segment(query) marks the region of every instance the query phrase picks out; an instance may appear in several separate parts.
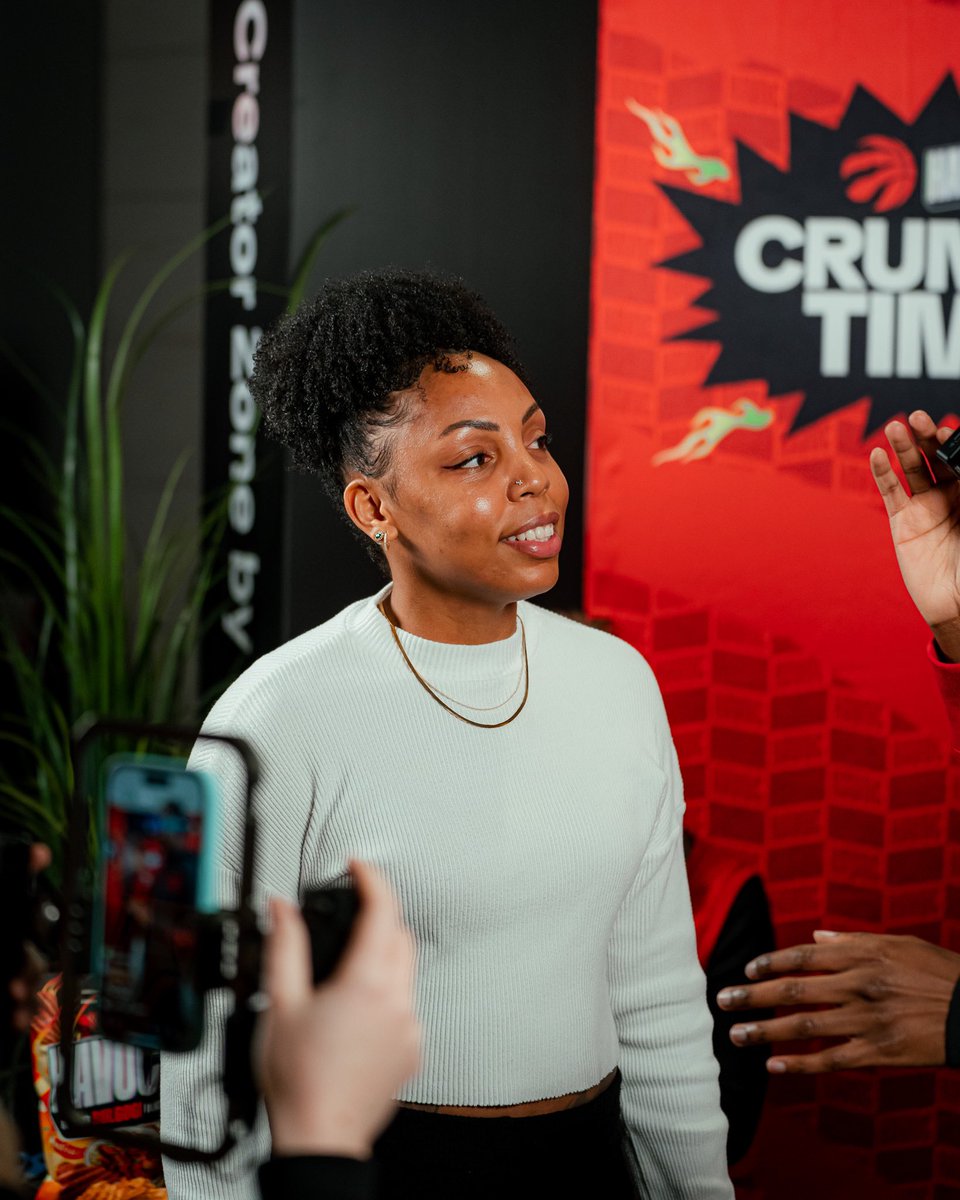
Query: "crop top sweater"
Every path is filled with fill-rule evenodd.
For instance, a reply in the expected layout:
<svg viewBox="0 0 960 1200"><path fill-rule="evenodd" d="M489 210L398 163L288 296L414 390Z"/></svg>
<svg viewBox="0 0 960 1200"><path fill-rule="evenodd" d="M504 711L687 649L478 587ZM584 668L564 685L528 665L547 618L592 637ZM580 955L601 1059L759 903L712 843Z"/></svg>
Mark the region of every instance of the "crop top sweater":
<svg viewBox="0 0 960 1200"><path fill-rule="evenodd" d="M725 1166L726 1122L721 1112L703 973L698 964L681 838L682 785L661 697L650 668L638 653L618 639L526 603L519 604L529 660L529 698L518 719L499 729L478 729L455 718L426 693L406 666L377 603L386 592L356 604L254 663L215 705L204 728L246 737L259 757L257 883L259 891L296 899L307 888L344 882L350 857L372 862L392 884L417 944L417 1010L423 1033L422 1070L399 1094L410 1102L502 1106L588 1089L619 1064L622 1075L622 1110L641 1194L678 1200L728 1200L733 1194ZM441 644L400 633L411 660L432 686L474 709L461 710L484 722L508 717L522 697L520 624L509 639L481 645ZM217 992L208 998L208 1030L195 1054L162 1056L162 1135L172 1141L211 1146L222 1128L222 999ZM170 1200L255 1199L257 1164L269 1154L269 1134L263 1114L254 1138L218 1168L165 1162ZM224 813L219 889L223 904L236 900L243 788L231 751L200 741L190 762L219 776Z"/></svg>

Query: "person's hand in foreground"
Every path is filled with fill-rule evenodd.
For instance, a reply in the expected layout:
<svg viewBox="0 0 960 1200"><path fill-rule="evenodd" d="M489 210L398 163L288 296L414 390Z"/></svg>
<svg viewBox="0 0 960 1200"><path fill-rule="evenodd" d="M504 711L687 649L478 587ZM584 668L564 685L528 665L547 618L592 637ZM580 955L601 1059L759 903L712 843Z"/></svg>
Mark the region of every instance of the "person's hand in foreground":
<svg viewBox="0 0 960 1200"><path fill-rule="evenodd" d="M28 941L23 945L23 966L15 977L11 979L8 985L10 999L11 1031L19 1034L26 1032L32 1018L36 993L42 974L47 968L46 960L34 944ZM43 843L34 843L30 848L30 870L33 875L38 875L50 865L52 857L49 847Z"/></svg>
<svg viewBox="0 0 960 1200"><path fill-rule="evenodd" d="M870 1066L936 1066L945 1063L945 1029L951 998L960 975L960 955L911 936L816 931L814 944L797 946L762 955L747 965L745 975L761 982L726 989L717 995L718 1004L725 1011L786 1006L827 1005L823 1011L806 1011L759 1022L738 1024L730 1030L731 1040L742 1046L781 1041L844 1038L840 1045L803 1054L775 1055L767 1061L768 1072L813 1073Z"/></svg>
<svg viewBox="0 0 960 1200"><path fill-rule="evenodd" d="M960 661L960 480L936 458L936 450L954 431L946 426L938 429L929 414L918 410L909 415L908 425L894 420L885 427L887 439L904 473L909 493L900 481L885 450L877 447L869 455L872 474L885 504L901 574L911 598L930 627L943 654L952 661Z"/></svg>
<svg viewBox="0 0 960 1200"><path fill-rule="evenodd" d="M394 1092L418 1069L419 1032L412 1008L414 959L412 939L401 923L396 902L387 885L370 866L353 862L351 869L361 906L343 959L328 981L313 987L309 933L297 907L276 899L271 904L273 927L265 946L265 988L271 1005L262 1018L256 1057L258 1073L269 1116L274 1155L331 1155L363 1159L371 1155L373 1143L395 1112Z"/></svg>

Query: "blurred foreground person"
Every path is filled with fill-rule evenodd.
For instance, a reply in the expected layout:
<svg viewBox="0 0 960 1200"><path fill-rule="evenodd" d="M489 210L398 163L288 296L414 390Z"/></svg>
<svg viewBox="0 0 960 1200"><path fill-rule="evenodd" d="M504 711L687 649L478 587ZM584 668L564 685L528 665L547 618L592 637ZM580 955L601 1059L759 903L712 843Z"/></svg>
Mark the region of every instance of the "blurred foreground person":
<svg viewBox="0 0 960 1200"><path fill-rule="evenodd" d="M374 1143L395 1111L394 1093L417 1070L419 1037L413 1010L413 944L400 922L396 904L387 886L369 866L355 862L350 868L362 905L345 954L330 980L314 988L308 929L295 907L277 899L271 904L272 930L266 941L264 983L271 1005L260 1021L255 1055L260 1085L266 1101L272 1140L272 1158L259 1169L263 1200L287 1200L295 1196L316 1195L319 1200L370 1200L376 1195L375 1172L371 1159Z"/></svg>
<svg viewBox="0 0 960 1200"><path fill-rule="evenodd" d="M728 1011L779 1006L830 1006L825 1010L733 1025L729 1037L738 1046L753 1046L776 1041L843 1038L841 1044L812 1053L772 1056L766 1065L770 1072L812 1073L865 1066L960 1066L960 955L912 937L817 930L814 943L762 955L747 965L746 976L763 982L727 988L716 997L719 1006ZM889 517L892 538L904 584L933 635L928 651L953 730L955 747L960 748L960 479L936 457L936 450L954 431L948 427L938 428L927 412L915 411L905 424L894 420L884 429L910 490L905 490L884 448L873 449L869 464Z"/></svg>

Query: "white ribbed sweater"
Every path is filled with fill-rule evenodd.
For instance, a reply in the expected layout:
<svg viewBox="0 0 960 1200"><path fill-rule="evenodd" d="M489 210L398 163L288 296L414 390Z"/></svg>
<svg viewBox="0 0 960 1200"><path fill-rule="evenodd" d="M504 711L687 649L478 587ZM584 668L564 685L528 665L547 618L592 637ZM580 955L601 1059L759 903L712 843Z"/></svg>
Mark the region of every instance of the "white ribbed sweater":
<svg viewBox="0 0 960 1200"><path fill-rule="evenodd" d="M681 842L682 786L659 690L646 661L623 642L523 602L518 608L526 629L530 683L528 704L515 722L497 730L476 729L447 714L412 678L376 605L384 593L350 606L331 620L259 660L231 687L210 714L206 728L247 737L260 758L258 885L265 891L296 899L305 888L343 881L349 857L375 863L396 890L418 946L418 1013L424 1030L423 1068L400 1098L425 1103L502 1106L586 1089L619 1065L623 1078L622 1107L644 1196L723 1200L733 1195L725 1167L725 1134L703 977L697 959ZM222 1122L217 1075L223 1005L213 996L208 1009L211 1031L196 1054L163 1057L161 1110L164 1138L209 1145ZM471 705L493 705L507 697L517 682L521 658L520 629L508 640L477 646L439 644L400 634L413 663L435 687ZM170 1200L252 1199L257 1193L251 1166L269 1153L268 1132L263 1121L245 1157L217 1170L166 1163ZM221 780L226 834L220 886L223 902L234 899L239 859L240 782L230 754L199 742L190 765L215 770ZM520 691L498 711L467 714L488 722L514 711Z"/></svg>

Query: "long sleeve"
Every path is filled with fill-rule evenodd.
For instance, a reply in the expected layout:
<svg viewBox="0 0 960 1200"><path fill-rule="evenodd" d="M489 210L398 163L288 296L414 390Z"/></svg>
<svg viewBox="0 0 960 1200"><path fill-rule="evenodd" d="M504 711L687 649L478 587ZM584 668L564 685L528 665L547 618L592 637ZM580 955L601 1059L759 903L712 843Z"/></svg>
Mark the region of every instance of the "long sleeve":
<svg viewBox="0 0 960 1200"><path fill-rule="evenodd" d="M698 962L682 843L682 786L672 742L665 751L667 779L654 831L639 873L623 903L614 927L609 956L611 998L621 1051L622 1105L640 1194L653 1200L731 1200L733 1193L726 1166L727 1124L719 1106L718 1070L711 1046L712 1025L706 1001L704 977Z"/></svg>

